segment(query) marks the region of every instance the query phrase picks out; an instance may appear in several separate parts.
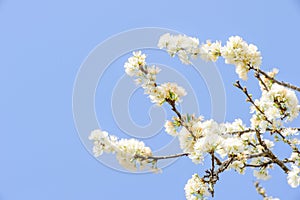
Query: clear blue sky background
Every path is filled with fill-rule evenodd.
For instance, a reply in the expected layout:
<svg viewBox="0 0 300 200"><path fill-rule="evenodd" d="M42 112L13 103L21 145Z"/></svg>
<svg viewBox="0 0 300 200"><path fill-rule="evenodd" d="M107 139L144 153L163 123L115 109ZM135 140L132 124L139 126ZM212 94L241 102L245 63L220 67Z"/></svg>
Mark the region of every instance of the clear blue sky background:
<svg viewBox="0 0 300 200"><path fill-rule="evenodd" d="M142 200L159 199L184 199L184 185L194 172L200 172L205 168L191 164L189 159L183 158L164 170L162 174L152 174L134 175L115 171L101 164L90 155L82 145L73 122L72 109L72 91L77 72L84 59L95 46L110 36L129 29L150 26L170 28L203 39L218 39L224 41L231 35L240 35L248 41L256 44L262 52L264 68L278 67L280 71L280 78L299 85L300 4L298 0L281 1L277 0L262 0L242 1L238 0L218 1L214 0L208 1L114 1L81 1L59 0L45 1L30 0L24 1L0 0L0 89L1 93L0 104L0 200L41 200L120 199ZM253 178L251 172L241 177L231 173L223 174L216 188L216 200L261 199L255 192L252 182ZM239 116L244 119L248 118L248 105L244 102L244 98L231 84L237 78L232 67L223 65L220 61L219 67L225 84L227 96L227 111L226 120L230 121ZM269 193L284 200L300 200L300 189L292 189L287 185L285 177L277 167L273 173L273 180L265 184ZM115 123L107 123L105 129L114 130ZM121 73L122 65L115 73ZM247 114L241 113L243 108ZM294 123L299 125L299 119ZM141 112L135 115L142 116Z"/></svg>

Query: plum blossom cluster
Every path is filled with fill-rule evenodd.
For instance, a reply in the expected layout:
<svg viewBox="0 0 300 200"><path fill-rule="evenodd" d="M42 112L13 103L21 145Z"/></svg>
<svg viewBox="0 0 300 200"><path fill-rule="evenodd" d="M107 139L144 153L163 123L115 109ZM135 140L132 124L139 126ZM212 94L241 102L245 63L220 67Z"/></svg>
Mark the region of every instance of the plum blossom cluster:
<svg viewBox="0 0 300 200"><path fill-rule="evenodd" d="M161 106L164 102L169 101L176 102L180 102L182 97L186 95L186 91L175 83L164 83L159 86L156 82L156 76L160 70L157 66L148 66L145 61L146 55L141 53L141 51L133 52L133 56L128 59L124 66L126 73L130 76L134 76L136 77L135 81L145 90L145 93L149 95L151 102Z"/></svg>
<svg viewBox="0 0 300 200"><path fill-rule="evenodd" d="M225 46L222 46L220 41L211 42L210 40L207 40L206 43L199 45L199 40L194 38L183 35L170 35L169 33L162 35L158 43L158 48L165 48L170 55L173 56L177 54L180 60L185 64L191 64L190 58L197 58L200 56L203 60L216 62L220 56L224 58L226 64L232 64L236 66L236 72L242 80L247 80L247 75L249 71L250 67L258 69L262 63L262 59L261 54L256 46L252 44L247 44L242 38L238 36L234 36L230 37Z"/></svg>
<svg viewBox="0 0 300 200"><path fill-rule="evenodd" d="M170 35L168 32L160 37L158 44L158 47L162 49L162 48L166 48L168 53L173 57L177 54L179 58L182 62L186 64L190 64L190 58L197 58L200 52L199 45L199 41L197 38L189 37L185 35Z"/></svg>
<svg viewBox="0 0 300 200"><path fill-rule="evenodd" d="M292 170L288 173L288 177L287 178L288 182L291 186L291 187L295 188L299 186L300 184L300 170L299 165L297 165L293 164L292 166Z"/></svg>
<svg viewBox="0 0 300 200"><path fill-rule="evenodd" d="M224 59L226 64L232 64L236 66L236 72L242 80L247 80L247 74L249 70L249 66L256 68L259 68L261 64L262 60L261 55L256 46L252 44L247 44L241 37L237 36L231 36L227 42L226 46L224 46L221 50L221 54Z"/></svg>
<svg viewBox="0 0 300 200"><path fill-rule="evenodd" d="M98 129L91 132L89 139L94 142L93 151L95 158L103 154L103 152L108 153L115 153L118 161L123 167L129 170L135 170L138 168L142 169L144 167L149 163L147 160L136 157L141 156L148 157L152 155L152 150L148 147L146 147L144 143L135 139L119 139L112 135L108 135L107 131L102 131Z"/></svg>
<svg viewBox="0 0 300 200"><path fill-rule="evenodd" d="M185 195L187 200L198 200L207 199L206 196L207 198L210 194L209 191L209 187L207 183L205 183L203 179L199 177L199 175L198 174L194 174L191 179L190 178L184 188L185 190Z"/></svg>
<svg viewBox="0 0 300 200"><path fill-rule="evenodd" d="M216 62L219 57L223 57L226 64L233 64L240 79L247 80L249 71L254 70L254 77L258 80L261 91L261 97L254 100L246 87L242 87L238 80L234 86L241 90L250 104L250 111L252 115L249 128L241 119L237 119L232 122L218 123L212 119L206 120L201 116L180 113L176 107L186 93L184 89L175 83L164 83L160 84L156 82L156 76L160 71L159 67L146 65L146 55L139 51L133 53L124 66L126 74L135 78L135 82L141 86L152 102L159 106L165 103L169 104L176 115L165 122L165 132L174 137L178 138L182 153L168 156L153 156L150 148L146 147L144 143L135 139L120 139L100 130L94 130L88 138L94 142L93 153L97 157L104 153L113 153L121 165L128 169L133 170L152 164L152 168L156 167L157 160L186 156L188 156L194 164L202 164L210 158L211 168L205 171L201 178L196 172L185 186L185 195L187 200L199 200L214 196L214 187L223 172L231 170L241 174L245 174L247 168L251 169L258 180L267 180L271 178L269 172L276 164L287 176L287 183L294 188L300 186L300 154L299 147L300 143L299 134L300 128L294 127L284 127L287 123L297 118L299 113L299 102L295 92L300 92L299 87L277 80L275 76L279 73L276 68L269 72L265 72L260 69L262 58L260 53L255 45L246 43L240 36L231 36L223 47L220 41L212 42L208 40L204 43L200 44L198 39L184 35L172 35L168 33L162 35L158 43L158 47L164 49L173 57L177 55L184 64L190 64L192 59L200 58L206 61ZM276 143L282 141L291 151L290 158L282 158L275 154ZM255 184L258 193L266 200L280 200L267 195L264 188Z"/></svg>
<svg viewBox="0 0 300 200"><path fill-rule="evenodd" d="M297 117L299 113L299 109L298 100L295 92L278 84L273 83L269 90L263 90L261 98L254 101L254 105L251 106L251 113L255 113L251 119L251 127L257 129L255 128L259 128L263 133L268 128L278 128L282 126L282 119L286 119L286 121L291 121Z"/></svg>

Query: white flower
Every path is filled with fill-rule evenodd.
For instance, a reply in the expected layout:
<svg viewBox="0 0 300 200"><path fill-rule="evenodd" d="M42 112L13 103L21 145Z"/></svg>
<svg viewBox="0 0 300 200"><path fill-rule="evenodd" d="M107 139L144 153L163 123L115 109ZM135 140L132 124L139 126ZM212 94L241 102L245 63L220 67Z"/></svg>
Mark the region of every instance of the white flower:
<svg viewBox="0 0 300 200"><path fill-rule="evenodd" d="M165 48L168 46L171 36L169 33L165 33L167 34L162 35L159 40L158 45L157 45L160 49Z"/></svg>
<svg viewBox="0 0 300 200"><path fill-rule="evenodd" d="M253 173L253 174L257 179L266 180L270 179L271 177L268 173L267 169L266 168L262 168L258 170L254 170Z"/></svg>
<svg viewBox="0 0 300 200"><path fill-rule="evenodd" d="M287 128L282 131L281 132L282 135L286 137L286 136L290 136L297 135L299 134L298 130L293 128Z"/></svg>
<svg viewBox="0 0 300 200"><path fill-rule="evenodd" d="M227 64L234 64L236 67L236 71L240 78L244 80L247 80L247 73L249 70L249 66L256 68L259 68L261 64L261 56L259 51L258 51L256 46L252 44L248 45L241 37L237 36L231 36L227 42L226 46L225 46L221 48L221 53L222 57L224 57L226 65Z"/></svg>
<svg viewBox="0 0 300 200"><path fill-rule="evenodd" d="M248 78L248 71L249 71L247 67L244 66L246 65L237 64L236 67L235 72L239 75L239 79L240 78L243 80L247 80Z"/></svg>
<svg viewBox="0 0 300 200"><path fill-rule="evenodd" d="M289 172L287 177L288 183L291 187L295 188L299 186L300 184L300 168L298 166L294 165L292 165L292 170Z"/></svg>
<svg viewBox="0 0 300 200"><path fill-rule="evenodd" d="M116 157L120 164L127 169L134 170L142 167L148 163L147 160L141 158L135 157L136 155L145 157L145 158L152 155L151 149L145 146L143 142L133 139L122 139L118 140L118 138L112 135L108 135L107 131L95 130L90 133L89 139L94 141L93 151L95 158L103 154L103 152L110 153L116 153Z"/></svg>
<svg viewBox="0 0 300 200"><path fill-rule="evenodd" d="M135 139L122 139L118 141L117 146L118 147L116 157L120 164L124 167L130 170L136 170L137 167L143 167L143 165L147 164L147 161L142 159L137 158L133 158L137 155L147 157L152 155L151 149L148 147L146 147L144 143Z"/></svg>
<svg viewBox="0 0 300 200"><path fill-rule="evenodd" d="M168 32L160 37L158 44L158 47L162 49L162 48L166 48L167 51L172 57L178 54L179 59L185 64L190 64L190 58L196 58L198 55L200 51L199 46L199 41L197 38L189 37L185 35L170 35Z"/></svg>
<svg viewBox="0 0 300 200"><path fill-rule="evenodd" d="M176 136L177 135L177 131L175 125L174 127L174 122L170 121L167 120L164 126L165 127L165 131L172 136Z"/></svg>
<svg viewBox="0 0 300 200"><path fill-rule="evenodd" d="M158 104L156 105L161 105L166 101L168 100L176 102L180 102L182 97L186 95L186 91L175 83L164 83L154 88L149 92L149 96L151 100L151 102Z"/></svg>
<svg viewBox="0 0 300 200"><path fill-rule="evenodd" d="M272 122L275 128L280 128L282 125L281 119L286 118L287 121L291 121L297 117L299 113L299 109L298 100L295 92L282 86L278 84L274 83L271 87L269 91L263 90L261 98L253 102L264 112L264 115L253 106L251 106L251 112L255 112L251 119L251 128L260 128L264 132L268 127L273 128L267 121L264 116L266 116L268 120Z"/></svg>
<svg viewBox="0 0 300 200"><path fill-rule="evenodd" d="M197 163L197 162L202 160L203 154L208 153L215 151L219 148L223 141L220 130L219 126L215 121L211 120L208 120L203 122L198 122L199 126L200 128L201 126L201 132L195 143L193 148L194 150L192 157L193 161Z"/></svg>
<svg viewBox="0 0 300 200"><path fill-rule="evenodd" d="M179 142L180 144L180 148L184 151L182 152L189 153L194 151L193 147L195 143L194 139L190 132L184 127L182 127L178 135Z"/></svg>
<svg viewBox="0 0 300 200"><path fill-rule="evenodd" d="M219 41L217 41L213 43L212 44L210 40L207 40L206 43L201 45L200 50L200 55L203 60L207 61L211 61L215 62L221 54L221 42Z"/></svg>
<svg viewBox="0 0 300 200"><path fill-rule="evenodd" d="M300 154L296 152L293 152L290 157L289 159L295 162L296 165L300 166Z"/></svg>
<svg viewBox="0 0 300 200"><path fill-rule="evenodd" d="M265 85L269 90L272 87L273 81L269 79L264 76L261 76L262 82L263 80L264 86L259 80L259 83L261 91L266 90ZM272 78L273 78L278 74L279 70L277 68L273 68L272 71L268 72L267 73L268 76Z"/></svg>
<svg viewBox="0 0 300 200"><path fill-rule="evenodd" d="M233 163L229 165L229 168L233 169L239 173L242 174L246 173L245 172L244 162L242 161L234 161Z"/></svg>
<svg viewBox="0 0 300 200"><path fill-rule="evenodd" d="M194 174L191 179L188 180L187 184L186 184L184 189L185 191L185 195L187 200L201 200L206 199L207 196L209 196L208 185L205 183L203 181L198 175L199 174Z"/></svg>
<svg viewBox="0 0 300 200"><path fill-rule="evenodd" d="M93 140L94 141L93 152L95 157L97 157L103 154L103 152L110 153L115 151L116 146L116 137L112 136L109 136L107 132L106 131L102 131L98 129L93 131L92 131L89 137L89 140Z"/></svg>
<svg viewBox="0 0 300 200"><path fill-rule="evenodd" d="M240 119L235 119L235 121L231 123L227 122L227 123L220 124L222 131L222 132L226 132L230 133L231 132L235 132L244 131L246 128L246 126L244 125L242 120Z"/></svg>
<svg viewBox="0 0 300 200"><path fill-rule="evenodd" d="M236 154L240 153L244 151L244 147L243 142L240 138L236 137L232 137L225 139L222 144L222 150L228 155Z"/></svg>
<svg viewBox="0 0 300 200"><path fill-rule="evenodd" d="M142 67L146 65L145 58L146 60L146 55L141 53L141 51L136 51L138 52L133 52L133 56L127 59L129 60L124 64L125 71L129 76L133 76L138 74L140 70L140 66L142 66Z"/></svg>

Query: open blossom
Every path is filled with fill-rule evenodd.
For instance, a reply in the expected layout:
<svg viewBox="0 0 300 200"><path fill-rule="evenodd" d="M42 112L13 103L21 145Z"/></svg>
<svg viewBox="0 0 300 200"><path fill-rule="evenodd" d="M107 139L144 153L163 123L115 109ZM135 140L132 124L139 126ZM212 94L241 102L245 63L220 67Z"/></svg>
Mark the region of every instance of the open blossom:
<svg viewBox="0 0 300 200"><path fill-rule="evenodd" d="M146 160L135 158L134 160L135 155L137 155L147 157L152 155L151 149L148 147L146 147L144 143L135 139L122 139L117 142L118 149L117 153L116 155L117 159L122 166L130 170L134 170L138 167L143 167L147 162Z"/></svg>
<svg viewBox="0 0 300 200"><path fill-rule="evenodd" d="M146 60L146 55L141 53L141 51L136 51L138 52L133 52L133 56L127 59L129 60L124 64L125 71L128 75L132 76L137 75L140 71L140 66L144 66L146 65L145 58Z"/></svg>
<svg viewBox="0 0 300 200"><path fill-rule="evenodd" d="M197 118L193 115L178 113L174 107L187 94L184 88L175 83L156 83L156 76L160 71L159 67L146 65L146 55L138 50L128 59L124 66L126 74L135 78L135 82L140 85L153 103L160 106L167 101L178 116L164 123L165 131L172 136L178 136L180 147L185 154L154 157L151 150L144 142L134 139L120 139L101 130L93 130L88 138L93 141L93 154L97 157L105 153L113 153L120 164L130 170L141 169L150 164L156 169L157 160L172 158L187 155L196 164L203 164L205 156L210 157L211 169L204 172L204 177L200 178L198 174L194 174L185 185L185 195L187 200L199 200L206 199L210 194L214 195L214 185L223 171L232 169L243 175L247 167L251 167L254 176L259 179L267 180L271 177L268 170L277 165L288 172L287 179L288 184L294 188L300 186L300 155L296 150L300 144L300 139L296 138L299 133L298 129L288 128L283 128L283 120L291 121L297 117L300 111L297 97L294 91L274 82L278 82L266 77L262 71L257 71L260 77L260 87L262 94L260 98L255 100L251 108L252 118L250 119L251 125L248 129L240 118L231 123L218 123L212 119L204 121L202 117ZM246 80L250 69L259 69L262 61L262 57L256 46L245 42L241 37L237 36L230 37L225 46L222 46L220 41L212 42L208 40L199 46L199 40L185 35L172 35L168 33L161 36L158 43L159 48L164 48L173 58L176 54L183 64L190 64L192 59L200 57L206 61L216 62L220 55L225 59L225 63L234 65L239 78ZM289 158L283 159L272 155L275 144L272 140L264 138L273 136L274 141L283 140L294 151ZM268 197L264 189L258 186L258 193L266 200L279 200L278 198ZM266 74L272 78L277 75L278 70L274 69ZM287 170L281 165L291 166L291 171ZM268 130L271 134L262 134Z"/></svg>
<svg viewBox="0 0 300 200"><path fill-rule="evenodd" d="M197 140L194 146L195 151L201 153L215 151L219 145L223 142L223 138L221 137L221 133L219 127L219 126L216 122L212 120L209 120L202 123L201 122L202 132L202 137L198 139Z"/></svg>
<svg viewBox="0 0 300 200"><path fill-rule="evenodd" d="M225 154L226 155L235 155L244 151L244 145L242 139L241 139L238 137L231 137L224 139L224 140L222 144L222 150ZM224 157L224 154L222 154L220 155ZM220 153L220 152L221 151L217 152Z"/></svg>
<svg viewBox="0 0 300 200"><path fill-rule="evenodd" d="M228 123L225 123L221 124L222 132L235 132L244 131L246 128L245 124L242 123L244 122L240 119L235 119L234 122L230 123L226 122Z"/></svg>
<svg viewBox="0 0 300 200"><path fill-rule="evenodd" d="M227 64L234 64L236 67L236 72L239 76L241 79L246 80L249 69L248 65L249 65L255 68L259 68L261 64L261 59L262 61L261 55L256 46L252 44L248 45L241 37L237 36L231 36L227 42L226 46L225 46L221 48L221 53L222 57L224 57L226 65Z"/></svg>
<svg viewBox="0 0 300 200"><path fill-rule="evenodd" d="M299 186L300 184L300 168L298 166L294 165L292 165L292 170L289 172L287 177L288 183L291 187L295 188Z"/></svg>
<svg viewBox="0 0 300 200"><path fill-rule="evenodd" d="M176 136L177 134L177 128L178 128L174 121L168 121L168 119L165 123L164 128L165 126L165 130L169 135L173 136Z"/></svg>
<svg viewBox="0 0 300 200"><path fill-rule="evenodd" d="M241 174L244 174L245 173L245 169L247 169L243 166L245 166L245 161L243 160L241 161L237 160L239 161L235 161L231 164L230 164L228 168L231 169L233 169L237 172Z"/></svg>
<svg viewBox="0 0 300 200"><path fill-rule="evenodd" d="M209 196L209 194L208 185L197 175L199 174L194 174L191 179L190 178L184 188L185 192L185 195L187 200L203 200L208 198L205 198Z"/></svg>
<svg viewBox="0 0 300 200"><path fill-rule="evenodd" d="M221 54L221 42L219 41L217 41L213 43L209 40L207 40L206 43L201 45L200 50L200 56L203 60L207 61L211 61L215 62Z"/></svg>
<svg viewBox="0 0 300 200"><path fill-rule="evenodd" d="M300 153L294 152L293 151L289 159L295 162L295 166L296 165L300 166Z"/></svg>
<svg viewBox="0 0 300 200"><path fill-rule="evenodd" d="M103 154L103 152L110 153L115 152L116 150L116 142L117 138L113 136L107 135L109 134L105 131L102 131L98 129L93 131L92 131L89 137L89 140L93 140L94 141L93 152L95 157L97 157Z"/></svg>
<svg viewBox="0 0 300 200"><path fill-rule="evenodd" d="M223 138L221 135L220 129L218 123L212 120L208 120L206 121L197 123L199 131L200 130L201 130L198 134L197 140L193 142L194 146L193 145L193 150L190 156L189 156L192 160L194 163L199 164L197 163L202 163L204 158L205 153L208 153L216 151L221 145L223 142Z"/></svg>
<svg viewBox="0 0 300 200"><path fill-rule="evenodd" d="M162 35L159 40L158 45L159 48L165 48L169 54L173 57L177 54L182 63L186 64L190 64L190 58L196 58L199 54L199 41L197 38L189 37L185 35L170 35L169 33L165 33L167 34Z"/></svg>
<svg viewBox="0 0 300 200"><path fill-rule="evenodd" d="M253 173L253 174L257 179L266 180L270 179L272 177L268 174L268 170L266 168L262 168L258 170L254 170Z"/></svg>
<svg viewBox="0 0 300 200"><path fill-rule="evenodd" d="M281 126L281 120L285 117L287 121L291 121L297 117L299 113L299 109L298 100L295 92L280 85L274 83L269 91L262 91L262 97L258 100L253 101L264 113L268 120L272 121L276 126ZM265 119L261 112L257 110L253 105L251 108L251 112L255 112L251 119L251 124L252 128L259 128L265 131L268 126L268 123Z"/></svg>
<svg viewBox="0 0 300 200"><path fill-rule="evenodd" d="M176 102L180 102L182 97L186 95L186 91L175 83L163 83L155 88L154 90L150 91L149 96L151 100L151 102L158 104L156 105L161 105L166 101L168 100Z"/></svg>
<svg viewBox="0 0 300 200"><path fill-rule="evenodd" d="M136 76L136 83L141 85L145 92L145 94L148 94L151 101L152 102L160 106L165 102L169 100L173 102L180 102L182 97L186 95L185 89L179 86L175 83L165 83L158 85L156 82L156 76L160 71L159 67L153 66L148 66L145 61L146 55L141 53L141 51L133 52L133 56L128 59L124 66L126 73L130 76Z"/></svg>
<svg viewBox="0 0 300 200"><path fill-rule="evenodd" d="M116 153L116 157L120 164L124 167L130 170L134 170L138 168L138 167L142 167L148 163L145 159L135 158L136 155L147 157L152 155L152 150L148 147L146 147L144 143L135 139L122 139L118 140L118 138L114 136L110 135L105 131L102 131L98 129L91 132L89 139L94 141L93 151L95 158L103 154L103 152L110 153Z"/></svg>
<svg viewBox="0 0 300 200"><path fill-rule="evenodd" d="M180 148L184 151L182 152L189 153L190 153L194 151L194 148L193 147L195 143L194 136L193 138L192 134L184 127L183 126L179 132L178 137L180 145Z"/></svg>
<svg viewBox="0 0 300 200"><path fill-rule="evenodd" d="M259 83L261 91L266 90L265 86L268 88L266 89L271 89L272 85L273 85L273 81L268 78L264 77L266 76L261 76L261 80L263 81L264 85L260 82ZM273 68L272 71L268 72L266 72L269 77L274 78L275 78L275 77L279 72L280 71L276 68Z"/></svg>

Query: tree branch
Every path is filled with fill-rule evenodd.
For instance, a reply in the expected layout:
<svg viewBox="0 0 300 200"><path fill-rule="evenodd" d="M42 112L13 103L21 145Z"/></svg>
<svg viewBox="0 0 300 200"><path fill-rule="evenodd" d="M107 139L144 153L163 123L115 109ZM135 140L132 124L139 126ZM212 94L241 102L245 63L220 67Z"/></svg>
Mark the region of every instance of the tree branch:
<svg viewBox="0 0 300 200"><path fill-rule="evenodd" d="M268 75L267 73L260 69L255 68L250 65L248 65L249 69L252 70L256 71L257 73L261 74L267 78L268 79L278 84L291 89L296 91L300 92L300 88L296 86L289 83L283 81L279 81L276 79Z"/></svg>

